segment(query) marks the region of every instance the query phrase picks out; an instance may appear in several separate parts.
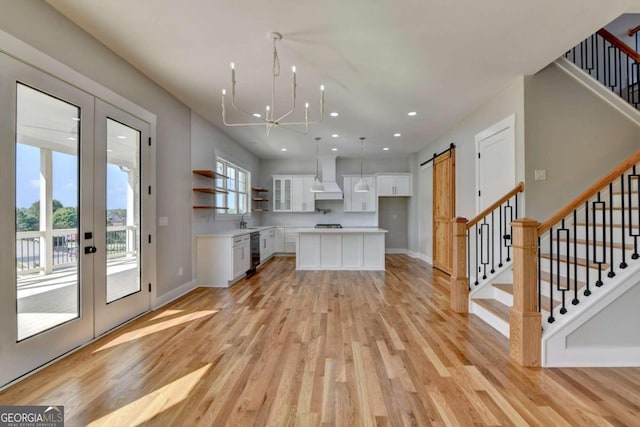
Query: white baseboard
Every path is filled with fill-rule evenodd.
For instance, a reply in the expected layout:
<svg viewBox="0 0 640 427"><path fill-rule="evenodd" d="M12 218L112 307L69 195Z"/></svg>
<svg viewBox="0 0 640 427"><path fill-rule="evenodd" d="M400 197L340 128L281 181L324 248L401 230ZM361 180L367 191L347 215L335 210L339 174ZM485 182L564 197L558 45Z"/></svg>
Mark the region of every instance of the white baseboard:
<svg viewBox="0 0 640 427"><path fill-rule="evenodd" d="M156 298L152 305L152 310L156 310L169 303L177 299L191 291L197 287L197 280L192 280Z"/></svg>
<svg viewBox="0 0 640 427"><path fill-rule="evenodd" d="M424 254L417 252L412 251L410 250L406 250L406 254L411 257L419 259L423 261L432 266L433 262L432 258Z"/></svg>
<svg viewBox="0 0 640 427"><path fill-rule="evenodd" d="M408 254L408 250L403 248L385 248L385 254Z"/></svg>

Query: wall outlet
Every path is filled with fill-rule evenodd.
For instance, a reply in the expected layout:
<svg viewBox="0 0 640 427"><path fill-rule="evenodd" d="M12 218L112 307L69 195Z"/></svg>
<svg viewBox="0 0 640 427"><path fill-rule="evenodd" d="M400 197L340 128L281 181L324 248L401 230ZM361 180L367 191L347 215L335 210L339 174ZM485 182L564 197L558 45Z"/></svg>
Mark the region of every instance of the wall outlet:
<svg viewBox="0 0 640 427"><path fill-rule="evenodd" d="M546 180L546 170L535 170L535 178L534 176L535 181L542 181Z"/></svg>
<svg viewBox="0 0 640 427"><path fill-rule="evenodd" d="M159 217L158 221L158 225L161 226L168 226L168 221L169 223L168 217Z"/></svg>
<svg viewBox="0 0 640 427"><path fill-rule="evenodd" d="M183 267L179 267L178 271L178 275L180 278L183 274Z"/></svg>

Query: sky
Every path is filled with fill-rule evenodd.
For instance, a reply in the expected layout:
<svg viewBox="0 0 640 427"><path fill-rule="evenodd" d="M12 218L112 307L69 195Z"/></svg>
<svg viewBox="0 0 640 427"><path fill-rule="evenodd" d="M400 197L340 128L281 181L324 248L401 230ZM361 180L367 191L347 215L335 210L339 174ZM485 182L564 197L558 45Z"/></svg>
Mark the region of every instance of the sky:
<svg viewBox="0 0 640 427"><path fill-rule="evenodd" d="M40 154L38 148L22 144L16 144L16 207L27 208L40 199ZM52 157L53 163L53 198L60 201L66 207L77 207L78 173L77 157L59 152L54 152ZM107 170L107 209L126 209L127 174L114 165L108 163Z"/></svg>

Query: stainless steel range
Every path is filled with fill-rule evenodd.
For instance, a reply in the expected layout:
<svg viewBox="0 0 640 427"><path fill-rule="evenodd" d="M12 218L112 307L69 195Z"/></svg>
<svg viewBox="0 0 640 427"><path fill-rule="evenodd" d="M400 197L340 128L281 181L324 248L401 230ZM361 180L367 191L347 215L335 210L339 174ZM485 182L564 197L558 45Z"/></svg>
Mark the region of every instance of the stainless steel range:
<svg viewBox="0 0 640 427"><path fill-rule="evenodd" d="M317 229L339 229L343 228L341 224L316 224L315 227Z"/></svg>

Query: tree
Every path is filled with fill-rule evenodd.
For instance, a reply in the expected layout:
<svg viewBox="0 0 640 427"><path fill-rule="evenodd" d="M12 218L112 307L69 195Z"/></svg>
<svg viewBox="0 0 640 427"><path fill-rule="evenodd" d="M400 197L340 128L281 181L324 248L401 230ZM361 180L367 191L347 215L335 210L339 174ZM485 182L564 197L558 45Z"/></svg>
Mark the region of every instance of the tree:
<svg viewBox="0 0 640 427"><path fill-rule="evenodd" d="M37 217L32 216L27 208L16 208L16 223L17 231L21 232L24 231L35 231L39 230L39 216Z"/></svg>
<svg viewBox="0 0 640 427"><path fill-rule="evenodd" d="M77 212L76 208L66 207L61 207L54 212L52 220L53 220L53 229L62 229L77 228L78 225Z"/></svg>

